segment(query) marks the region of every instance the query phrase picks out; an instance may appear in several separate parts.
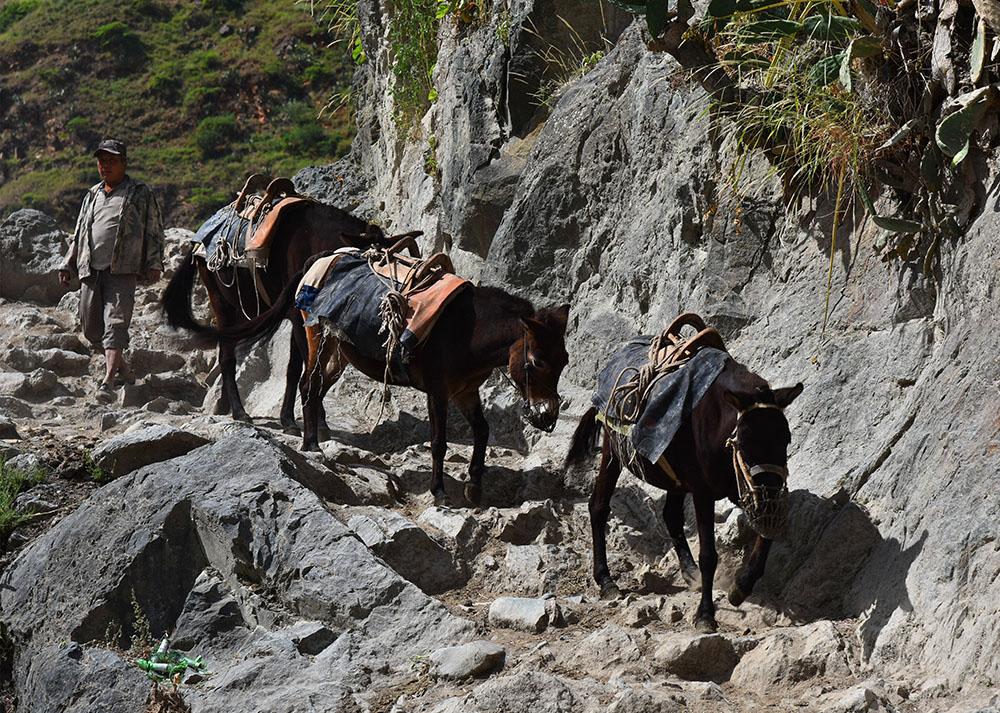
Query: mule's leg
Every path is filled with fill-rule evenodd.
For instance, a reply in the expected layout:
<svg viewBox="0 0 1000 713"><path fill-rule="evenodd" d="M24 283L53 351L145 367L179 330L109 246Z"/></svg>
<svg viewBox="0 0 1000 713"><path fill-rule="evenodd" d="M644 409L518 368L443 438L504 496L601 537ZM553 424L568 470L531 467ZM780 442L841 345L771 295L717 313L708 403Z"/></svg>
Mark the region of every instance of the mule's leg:
<svg viewBox="0 0 1000 713"><path fill-rule="evenodd" d="M429 418L431 426L431 444L432 466L431 490L436 504L447 505L448 501L444 486L444 462L447 446L446 434L448 401L446 396L441 394L428 393L427 398Z"/></svg>
<svg viewBox="0 0 1000 713"><path fill-rule="evenodd" d="M286 370L286 381L280 416L280 424L285 434L300 435L300 431L295 421L294 410L297 387L302 374L303 364L303 346L307 350L304 330L301 319L293 319L292 333L290 337L289 358Z"/></svg>
<svg viewBox="0 0 1000 713"><path fill-rule="evenodd" d="M743 566L728 594L728 599L733 606L739 606L751 594L756 583L763 574L770 547L772 541L757 535L754 545Z"/></svg>
<svg viewBox="0 0 1000 713"><path fill-rule="evenodd" d="M235 421L251 421L242 403L236 382L236 365L235 342L219 339L217 348L223 399L223 413L230 413ZM225 301L219 292L220 288L215 275L208 270L203 260L198 260L198 269L202 282L206 287L211 308L219 328L224 329L240 323L240 316L234 307Z"/></svg>
<svg viewBox="0 0 1000 713"><path fill-rule="evenodd" d="M699 538L699 565L702 577L701 597L695 620L697 630L704 633L714 632L717 628L715 617L715 607L713 599L713 581L718 561L714 533L714 502L710 496L695 496L694 501Z"/></svg>
<svg viewBox="0 0 1000 713"><path fill-rule="evenodd" d="M478 506L481 500L482 490L482 477L485 471L485 457L489 434L489 426L484 414L478 388L456 397L456 402L463 415L472 427L474 444L472 456L468 471L469 480L465 487L465 498L474 506Z"/></svg>
<svg viewBox="0 0 1000 713"><path fill-rule="evenodd" d="M621 470L621 462L617 455L612 451L609 440L605 434L602 444L601 461L593 492L589 501L589 511L592 529L593 547L593 577L600 588L602 598L609 599L620 596L620 591L612 579L607 561L606 542L606 528L610 513L610 504Z"/></svg>
<svg viewBox="0 0 1000 713"><path fill-rule="evenodd" d="M235 343L229 340L220 340L218 349L219 353L219 362L222 381L223 396L228 399L233 420L249 422L252 420L245 409L240 396L236 380L236 362Z"/></svg>
<svg viewBox="0 0 1000 713"><path fill-rule="evenodd" d="M684 530L684 501L686 493L678 491L667 491L663 512L664 521L671 537L678 560L683 579L691 586L697 583L698 568L694 561Z"/></svg>
<svg viewBox="0 0 1000 713"><path fill-rule="evenodd" d="M317 426L319 408L322 398L326 365L325 359L329 358L331 343L334 347L334 358L339 357L339 345L333 337L327 334L322 325L305 328L308 347L305 368L300 381L300 389L302 400L303 415L302 450L320 450L319 446Z"/></svg>

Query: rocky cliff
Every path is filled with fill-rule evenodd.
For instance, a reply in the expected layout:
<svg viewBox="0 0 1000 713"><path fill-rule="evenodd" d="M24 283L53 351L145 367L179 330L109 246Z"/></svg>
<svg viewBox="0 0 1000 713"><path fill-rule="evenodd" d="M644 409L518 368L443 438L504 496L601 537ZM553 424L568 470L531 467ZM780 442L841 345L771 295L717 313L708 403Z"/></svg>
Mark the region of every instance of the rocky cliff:
<svg viewBox="0 0 1000 713"><path fill-rule="evenodd" d="M584 3L554 10L545 2L513 2L509 43L496 40L503 5L479 28L443 25L435 74L439 98L410 136L401 139L393 121L385 45L376 27L381 10L369 3L372 66L365 71L359 133L350 162L337 168L365 176L372 214L395 227L426 229L428 248L450 250L465 271L543 302L572 301L569 380L586 390L613 345L636 333L658 331L679 311L698 311L723 332L734 355L777 385L802 380L807 388L790 413L793 434L792 483L803 491L799 537L778 549L769 565L767 595L801 617L854 617L867 663L878 670L913 669L942 676L955 686L992 685L1000 665L1000 640L991 622L1000 570L993 518L999 500L992 482L1000 467L998 336L990 326L999 253L993 238L1000 222L993 196L964 236L942 246L940 275L927 279L915 264L882 261L873 249L877 228L856 216L837 240L827 325L825 290L832 207L823 197L789 206L762 157L750 168L752 190L732 190L732 152L725 130L710 132L707 100L669 55L649 50L641 22L624 28L621 17ZM609 38L615 46L590 72L565 86L551 111L532 105L523 67L540 62L532 28L559 13L570 18L584 39ZM435 136L437 174L423 170L426 141ZM583 410L578 398L569 413Z"/></svg>
<svg viewBox="0 0 1000 713"><path fill-rule="evenodd" d="M1 456L19 467L42 466L49 475L13 503L25 519L7 537L0 594L0 668L20 711L165 709L131 661L152 639L169 633L174 646L206 657L210 670L186 677L179 690L193 711L551 712L760 711L996 713L1000 639L995 623L1000 561L994 518L1000 499L991 482L1000 465L998 336L992 328L998 220L993 197L963 237L942 245L940 272L929 280L913 265L880 260L873 226L855 214L833 247L834 275L828 311L825 300L832 208L823 196L789 206L762 157L746 168L751 188L732 189L733 149L725 131L711 131L705 97L667 55L649 50L643 28L627 14L588 2L500 1L476 24L441 23L433 81L438 97L415 126L401 125L395 113L384 7L372 0L360 4L367 63L358 71L358 136L348 160L298 174L299 187L399 230L422 228L426 248L449 250L463 273L545 303L571 301L570 362L561 389L567 405L554 434L522 427L515 401L499 380L484 389L493 431L482 510L446 509L430 504L426 415L421 395L396 389L386 421L376 425L362 398L373 385L350 373L325 400L333 432L322 453L303 455L273 426L284 369L284 337L253 351L239 374L253 427L209 415L218 388L203 346L159 326L153 289L142 289L136 339L141 380L108 404L93 404L90 381L100 365L73 336L72 293L55 307L3 301L0 362ZM560 462L599 368L619 340L655 330L684 310L698 311L722 331L734 356L778 386L802 380L807 389L791 408L791 521L753 598L736 610L720 598L748 540L740 511L719 503L719 634L698 636L690 623L698 594L686 588L668 544L659 491L623 475L609 531L610 561L628 594L619 601L601 602L590 578L589 471L563 473ZM23 212L0 226L5 245L62 239L41 216ZM548 49L576 42L591 60L553 90ZM468 435L453 417L446 486L457 494L471 451ZM43 300L18 284L11 298ZM11 257L34 270L35 254Z"/></svg>

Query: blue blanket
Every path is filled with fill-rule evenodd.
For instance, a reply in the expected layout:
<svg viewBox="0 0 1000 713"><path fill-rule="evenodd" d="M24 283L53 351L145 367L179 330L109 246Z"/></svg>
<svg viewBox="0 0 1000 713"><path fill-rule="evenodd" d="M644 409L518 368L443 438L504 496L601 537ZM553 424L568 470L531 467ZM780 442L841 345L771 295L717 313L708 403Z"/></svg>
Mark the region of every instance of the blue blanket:
<svg viewBox="0 0 1000 713"><path fill-rule="evenodd" d="M676 434L716 379L730 357L727 352L711 348L706 348L697 352L693 358L679 369L662 377L657 381L636 424L611 424L629 428L629 437L636 452L655 464L669 446ZM618 349L598 377L598 385L591 402L604 416L609 416L609 400L619 374L627 367L640 367L648 363L648 353L653 337L644 334L627 342ZM611 415L615 412L614 404L610 404ZM627 381L627 374L621 381Z"/></svg>
<svg viewBox="0 0 1000 713"><path fill-rule="evenodd" d="M201 225L189 241L195 243L202 243L205 247L207 260L212 260L220 242L224 238L233 246L236 253L241 254L245 252L247 240L259 226L268 211L262 211L256 224L252 225L249 219L240 217L234 209L233 203L220 209ZM272 208L281 198L271 201Z"/></svg>
<svg viewBox="0 0 1000 713"><path fill-rule="evenodd" d="M390 287L372 271L366 259L349 254L341 257L327 273L322 285L317 289L302 290L297 296L296 306L308 314L306 325L314 324L319 317L326 318L338 338L349 343L364 356L371 359L384 360L386 355L384 344L387 333L380 334L381 320L379 313L379 304ZM394 373L402 373L400 369L403 362L401 350L397 349L394 354L391 366Z"/></svg>

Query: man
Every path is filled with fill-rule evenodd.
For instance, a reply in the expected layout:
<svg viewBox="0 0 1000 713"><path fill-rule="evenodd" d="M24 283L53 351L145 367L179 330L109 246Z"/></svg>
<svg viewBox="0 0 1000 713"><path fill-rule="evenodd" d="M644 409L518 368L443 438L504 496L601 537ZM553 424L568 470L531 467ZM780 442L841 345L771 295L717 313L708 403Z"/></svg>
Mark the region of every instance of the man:
<svg viewBox="0 0 1000 713"><path fill-rule="evenodd" d="M84 335L97 350L103 349L106 361L106 372L98 391L110 394L119 383L135 380L123 355L130 341L128 332L132 316L137 282L152 284L159 280L163 267L164 238L159 208L151 188L127 175L127 149L123 142L111 138L101 142L95 153L101 182L91 188L84 198L68 253L59 271L60 284L68 285L74 273L81 281L80 316Z"/></svg>

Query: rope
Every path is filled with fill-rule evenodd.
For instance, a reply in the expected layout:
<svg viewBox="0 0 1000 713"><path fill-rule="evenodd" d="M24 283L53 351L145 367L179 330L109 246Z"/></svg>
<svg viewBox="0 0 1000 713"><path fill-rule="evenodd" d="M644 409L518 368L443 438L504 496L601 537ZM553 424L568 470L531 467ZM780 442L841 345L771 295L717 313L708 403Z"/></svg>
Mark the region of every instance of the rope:
<svg viewBox="0 0 1000 713"><path fill-rule="evenodd" d="M630 439L631 428L639 419L657 382L664 376L682 367L690 360L690 356L682 356L689 341L675 342L670 333L664 332L653 339L649 348L647 362L640 367L625 367L618 374L608 399L608 417L616 423L609 431L613 436L620 456L629 470L642 476L642 470L638 462L638 455Z"/></svg>

